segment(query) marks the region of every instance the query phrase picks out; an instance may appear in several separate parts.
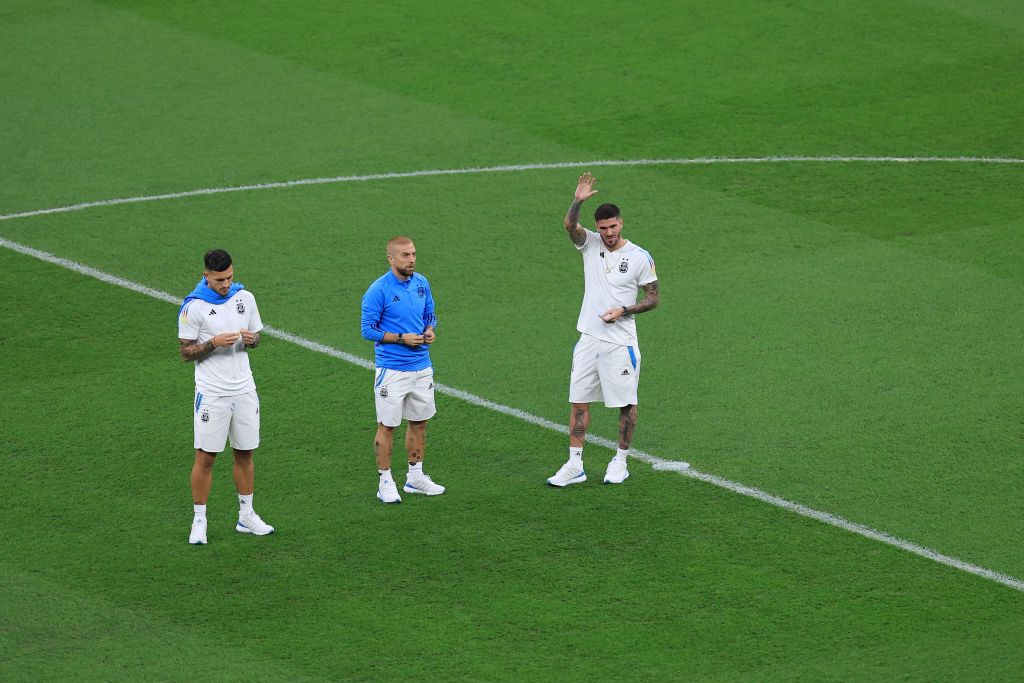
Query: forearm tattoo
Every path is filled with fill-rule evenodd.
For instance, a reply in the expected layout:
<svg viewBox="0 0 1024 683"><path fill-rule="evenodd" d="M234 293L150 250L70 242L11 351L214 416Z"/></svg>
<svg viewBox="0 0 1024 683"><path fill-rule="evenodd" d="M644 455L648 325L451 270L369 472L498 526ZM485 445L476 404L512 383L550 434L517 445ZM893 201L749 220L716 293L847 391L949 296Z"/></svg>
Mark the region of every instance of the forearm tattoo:
<svg viewBox="0 0 1024 683"><path fill-rule="evenodd" d="M626 314L633 314L642 313L656 308L660 304L659 288L659 284L657 280L642 286L645 293L645 298L637 303L628 306L626 309Z"/></svg>
<svg viewBox="0 0 1024 683"><path fill-rule="evenodd" d="M211 354L215 349L212 339L199 344L198 340L191 340L179 339L181 356L185 362L192 362L202 360Z"/></svg>
<svg viewBox="0 0 1024 683"><path fill-rule="evenodd" d="M575 244L579 246L585 242L586 236L584 232L578 228L578 221L581 205L582 203L578 200L574 200L571 205L565 219L565 227L569 233L570 237Z"/></svg>
<svg viewBox="0 0 1024 683"><path fill-rule="evenodd" d="M619 448L624 449L628 449L632 441L637 419L637 409L635 405L622 407L620 413L619 436Z"/></svg>

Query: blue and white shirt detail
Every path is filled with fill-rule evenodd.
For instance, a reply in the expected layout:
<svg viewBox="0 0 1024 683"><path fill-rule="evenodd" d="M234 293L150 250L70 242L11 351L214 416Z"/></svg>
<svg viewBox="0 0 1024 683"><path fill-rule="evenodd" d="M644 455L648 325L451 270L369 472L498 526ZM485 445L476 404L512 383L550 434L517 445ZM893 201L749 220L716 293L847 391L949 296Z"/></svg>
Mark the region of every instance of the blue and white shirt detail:
<svg viewBox="0 0 1024 683"><path fill-rule="evenodd" d="M393 370L410 371L422 370L431 366L428 345L413 347L398 343L381 343L385 333L402 334L421 334L429 327L436 327L437 323L433 299L429 283L425 277L417 272L403 282L390 270L369 286L363 297L361 309L361 331L363 338L374 342L375 364L378 369L385 368Z"/></svg>

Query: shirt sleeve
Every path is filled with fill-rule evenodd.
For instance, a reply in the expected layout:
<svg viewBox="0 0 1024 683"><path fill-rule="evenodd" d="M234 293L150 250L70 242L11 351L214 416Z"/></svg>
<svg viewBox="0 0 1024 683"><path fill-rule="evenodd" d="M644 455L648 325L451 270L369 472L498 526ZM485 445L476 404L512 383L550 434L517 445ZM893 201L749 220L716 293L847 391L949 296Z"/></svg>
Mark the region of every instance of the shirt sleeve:
<svg viewBox="0 0 1024 683"><path fill-rule="evenodd" d="M380 288L371 286L363 296L361 307L361 333L363 338L370 341L379 342L383 339L385 333L380 326L384 309L384 298Z"/></svg>
<svg viewBox="0 0 1024 683"><path fill-rule="evenodd" d="M178 325L178 335L179 339L195 340L199 339L201 326L200 323L201 317L194 314L190 316L191 310L195 301L194 300L184 307L179 316Z"/></svg>
<svg viewBox="0 0 1024 683"><path fill-rule="evenodd" d="M252 308L249 320L249 331L254 333L262 330L264 326L262 322L258 307L254 297L252 297Z"/></svg>
<svg viewBox="0 0 1024 683"><path fill-rule="evenodd" d="M574 245L576 249L582 253L586 251L591 250L597 246L597 244L600 240L600 236L596 232L583 228L586 235L586 239L582 245Z"/></svg>
<svg viewBox="0 0 1024 683"><path fill-rule="evenodd" d="M643 257L638 274L638 285L643 286L658 280L654 261L650 254L643 250Z"/></svg>
<svg viewBox="0 0 1024 683"><path fill-rule="evenodd" d="M435 310L435 306L432 294L431 288L428 282L425 282L426 297L424 310L423 313L423 318L424 332L427 327L432 327L436 328L437 324L437 320Z"/></svg>

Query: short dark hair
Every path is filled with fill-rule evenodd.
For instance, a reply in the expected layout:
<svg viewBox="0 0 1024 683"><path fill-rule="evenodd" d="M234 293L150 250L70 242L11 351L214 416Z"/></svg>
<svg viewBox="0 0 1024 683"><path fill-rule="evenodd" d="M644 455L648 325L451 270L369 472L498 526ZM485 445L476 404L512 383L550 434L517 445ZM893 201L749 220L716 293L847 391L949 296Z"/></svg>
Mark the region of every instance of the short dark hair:
<svg viewBox="0 0 1024 683"><path fill-rule="evenodd" d="M208 272L221 272L227 270L232 264L232 258L225 250L219 249L214 249L207 252L204 257L204 263Z"/></svg>
<svg viewBox="0 0 1024 683"><path fill-rule="evenodd" d="M596 221L612 218L616 218L620 217L620 209L614 204L606 203L601 205L595 210L594 217Z"/></svg>

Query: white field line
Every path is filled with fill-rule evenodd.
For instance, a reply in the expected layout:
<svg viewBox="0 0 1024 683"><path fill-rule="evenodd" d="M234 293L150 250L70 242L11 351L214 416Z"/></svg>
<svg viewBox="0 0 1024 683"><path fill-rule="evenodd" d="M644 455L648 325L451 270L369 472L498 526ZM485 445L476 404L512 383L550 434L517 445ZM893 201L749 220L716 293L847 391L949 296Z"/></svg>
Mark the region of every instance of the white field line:
<svg viewBox="0 0 1024 683"><path fill-rule="evenodd" d="M669 460L633 449L630 456L652 465L657 471L672 471L769 504L844 530L900 549L948 566L1004 585L1024 593L1024 580L978 566L826 512L822 512L754 488L694 469L686 462ZM56 255L17 243L0 237L0 246L14 251L168 303L179 305L181 298ZM566 426L509 406L502 405L467 392L437 383L436 389L443 394L564 434L569 434ZM263 330L266 334L356 365L371 370L374 364L360 357L267 325ZM588 441L610 449L617 448L616 442L600 437L588 436Z"/></svg>
<svg viewBox="0 0 1024 683"><path fill-rule="evenodd" d="M199 189L162 194L108 199L51 208L0 214L0 221L28 217L77 211L97 207L239 192L296 187L300 186L435 176L528 171L535 170L622 166L704 165L725 164L760 164L805 162L824 163L963 163L1024 165L1024 159L1011 158L959 156L954 157L910 156L768 156L764 157L726 157L605 160L507 165L448 169L434 169L399 172L314 178Z"/></svg>

